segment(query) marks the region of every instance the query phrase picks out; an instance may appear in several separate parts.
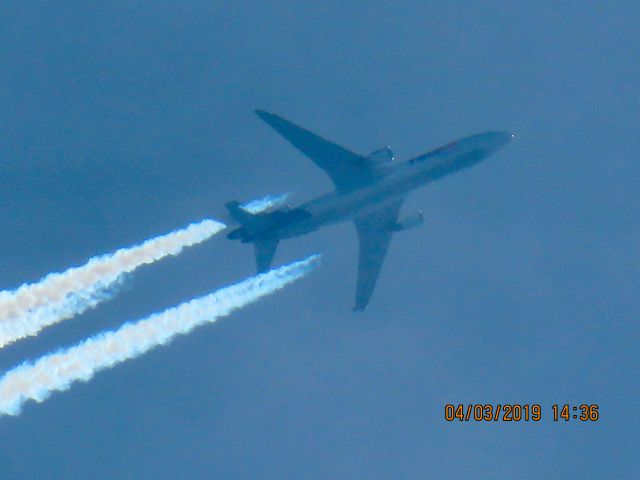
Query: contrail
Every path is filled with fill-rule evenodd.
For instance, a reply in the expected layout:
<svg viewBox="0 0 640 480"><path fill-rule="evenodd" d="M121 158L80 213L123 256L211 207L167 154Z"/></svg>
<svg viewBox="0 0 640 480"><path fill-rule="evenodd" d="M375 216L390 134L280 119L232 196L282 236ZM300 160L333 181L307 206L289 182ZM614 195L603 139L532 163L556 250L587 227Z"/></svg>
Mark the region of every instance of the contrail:
<svg viewBox="0 0 640 480"><path fill-rule="evenodd" d="M71 268L64 272L49 274L37 283L23 285L15 290L0 292L0 348L26 336L37 334L41 329L87 310L109 297L112 290L123 278L124 274L131 272L142 265L154 262L168 255L178 255L183 248L204 241L226 227L223 223L206 219L187 227L146 241L140 245L128 248L119 249L115 253L92 258L84 266Z"/></svg>
<svg viewBox="0 0 640 480"><path fill-rule="evenodd" d="M292 263L248 279L205 296L181 304L133 323L126 323L118 330L102 333L89 338L74 347L44 356L32 363L26 362L6 373L0 380L0 414L18 415L24 402L31 399L41 403L54 391L67 390L74 381L89 381L96 372L113 366L128 359L139 356L156 346L166 344L176 335L185 334L201 324L211 322L267 295L302 277L317 265L320 255L313 255L304 260Z"/></svg>
<svg viewBox="0 0 640 480"><path fill-rule="evenodd" d="M241 205L241 208L255 214L255 213L259 213L279 205L283 204L291 194L289 193L284 193L279 195L268 195L260 199L253 200Z"/></svg>

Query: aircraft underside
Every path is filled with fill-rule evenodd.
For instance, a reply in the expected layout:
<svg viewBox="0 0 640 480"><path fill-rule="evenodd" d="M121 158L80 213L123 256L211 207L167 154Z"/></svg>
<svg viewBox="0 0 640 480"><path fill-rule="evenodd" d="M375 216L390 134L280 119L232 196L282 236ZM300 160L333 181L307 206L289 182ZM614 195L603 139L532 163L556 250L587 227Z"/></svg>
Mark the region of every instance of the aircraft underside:
<svg viewBox="0 0 640 480"><path fill-rule="evenodd" d="M307 234L325 225L348 221L354 221L359 242L358 274L354 310L364 310L370 300L393 234L421 225L423 221L421 213L399 219L400 210L408 192L443 176L475 164L498 150L512 139L513 135L503 132L489 132L464 138L397 165L389 148L380 149L367 156L361 156L322 138L277 115L258 110L256 114L328 174L335 186L335 192L317 198L294 208L254 214L242 209L238 202L230 202L226 204L232 216L241 226L227 234L228 238L253 244L257 267L260 272L270 268L279 240Z"/></svg>

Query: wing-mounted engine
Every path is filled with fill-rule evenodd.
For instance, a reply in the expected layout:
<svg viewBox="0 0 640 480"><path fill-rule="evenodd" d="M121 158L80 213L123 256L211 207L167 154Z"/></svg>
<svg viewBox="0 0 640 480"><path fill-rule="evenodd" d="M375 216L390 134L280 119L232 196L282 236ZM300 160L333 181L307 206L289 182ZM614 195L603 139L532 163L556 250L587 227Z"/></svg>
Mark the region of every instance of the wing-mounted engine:
<svg viewBox="0 0 640 480"><path fill-rule="evenodd" d="M409 230L424 225L424 218L422 213L423 212L419 211L414 214L400 219L394 223L389 226L389 230L396 232Z"/></svg>
<svg viewBox="0 0 640 480"><path fill-rule="evenodd" d="M384 176L392 171L394 156L391 148L388 146L374 151L366 158L372 170L377 177Z"/></svg>
<svg viewBox="0 0 640 480"><path fill-rule="evenodd" d="M370 163L374 165L383 165L390 162L394 161L394 156L392 151L390 147L386 145L386 147L376 150L370 154L367 158Z"/></svg>

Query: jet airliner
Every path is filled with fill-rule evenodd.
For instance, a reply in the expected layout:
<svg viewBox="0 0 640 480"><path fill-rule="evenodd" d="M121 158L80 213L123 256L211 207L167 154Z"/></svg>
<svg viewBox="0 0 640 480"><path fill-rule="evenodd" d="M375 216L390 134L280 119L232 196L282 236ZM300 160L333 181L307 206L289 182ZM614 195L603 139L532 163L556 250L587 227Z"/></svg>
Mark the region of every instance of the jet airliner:
<svg viewBox="0 0 640 480"><path fill-rule="evenodd" d="M395 232L417 227L424 222L421 212L400 219L400 210L407 195L412 191L444 176L475 164L498 151L515 136L504 131L490 131L463 138L403 162L396 162L389 146L378 150L367 156L360 155L327 140L275 114L256 109L256 114L325 172L334 184L335 190L295 207L259 213L252 213L242 208L239 202L227 202L226 206L232 217L241 226L227 234L228 239L238 239L244 243L253 243L258 272L268 271L280 240L307 234L325 225L346 221L354 221L359 241L359 252L357 282L354 311L363 311L371 297L392 237Z"/></svg>

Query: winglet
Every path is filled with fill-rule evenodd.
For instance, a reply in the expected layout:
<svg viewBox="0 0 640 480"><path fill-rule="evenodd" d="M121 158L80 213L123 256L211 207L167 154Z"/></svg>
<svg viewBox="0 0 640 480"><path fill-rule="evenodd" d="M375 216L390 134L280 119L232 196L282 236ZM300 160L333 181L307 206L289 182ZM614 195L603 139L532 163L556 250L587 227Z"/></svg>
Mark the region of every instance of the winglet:
<svg viewBox="0 0 640 480"><path fill-rule="evenodd" d="M277 125L280 123L285 123L284 119L278 115L261 109L257 109L253 111L259 118L268 124L277 129Z"/></svg>
<svg viewBox="0 0 640 480"><path fill-rule="evenodd" d="M253 112L257 115L262 119L265 120L265 118L267 118L271 116L273 116L273 114L264 110L258 109L257 109Z"/></svg>
<svg viewBox="0 0 640 480"><path fill-rule="evenodd" d="M253 111L259 118L282 134L283 132L279 129L287 128L290 122L284 119L278 115L261 109L257 109Z"/></svg>

